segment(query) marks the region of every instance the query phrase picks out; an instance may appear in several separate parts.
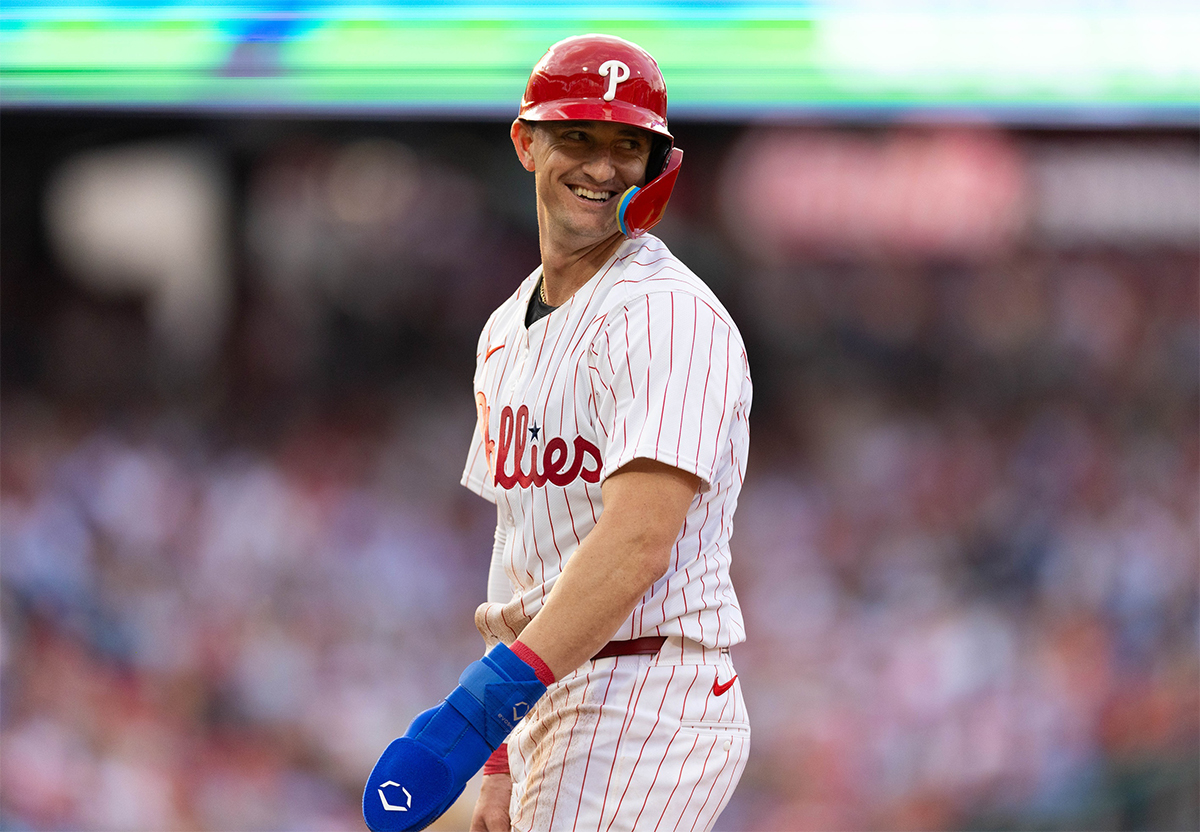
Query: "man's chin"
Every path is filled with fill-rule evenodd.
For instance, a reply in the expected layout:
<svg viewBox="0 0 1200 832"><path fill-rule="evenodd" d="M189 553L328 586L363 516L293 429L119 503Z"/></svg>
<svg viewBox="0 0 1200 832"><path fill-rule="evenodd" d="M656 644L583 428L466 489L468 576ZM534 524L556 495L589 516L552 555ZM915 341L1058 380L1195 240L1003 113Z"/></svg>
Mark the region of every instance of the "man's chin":
<svg viewBox="0 0 1200 832"><path fill-rule="evenodd" d="M565 235L585 241L601 242L620 232L614 216L603 220L598 217L588 217L568 216L560 218L557 224L559 228Z"/></svg>

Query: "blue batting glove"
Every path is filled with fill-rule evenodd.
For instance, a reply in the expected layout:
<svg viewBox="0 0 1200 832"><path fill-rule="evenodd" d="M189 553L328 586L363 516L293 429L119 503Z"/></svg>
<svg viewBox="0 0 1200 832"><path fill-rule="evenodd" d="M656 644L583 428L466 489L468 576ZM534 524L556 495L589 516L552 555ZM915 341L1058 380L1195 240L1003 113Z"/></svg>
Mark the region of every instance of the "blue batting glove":
<svg viewBox="0 0 1200 832"><path fill-rule="evenodd" d="M461 794L466 784L547 689L531 667L503 644L498 644L484 657L465 668L458 685L441 704L418 715L403 736L391 742L377 762L367 782L363 798L364 819L372 832L405 832L423 829L445 812Z"/></svg>

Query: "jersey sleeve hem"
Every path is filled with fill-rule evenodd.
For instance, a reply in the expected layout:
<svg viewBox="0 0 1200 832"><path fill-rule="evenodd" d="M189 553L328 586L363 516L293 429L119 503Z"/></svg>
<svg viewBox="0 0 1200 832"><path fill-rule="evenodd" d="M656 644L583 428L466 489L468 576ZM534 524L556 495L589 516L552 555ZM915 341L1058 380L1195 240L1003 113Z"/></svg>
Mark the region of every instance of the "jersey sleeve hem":
<svg viewBox="0 0 1200 832"><path fill-rule="evenodd" d="M622 467L637 458L651 459L695 475L701 480L699 493L707 493L712 487L713 472L705 468L699 461L668 452L660 448L649 447L628 449L613 460L605 463L600 475L600 484Z"/></svg>
<svg viewBox="0 0 1200 832"><path fill-rule="evenodd" d="M479 496L494 504L497 503L497 499L494 488L481 477L473 477L465 473L459 483Z"/></svg>

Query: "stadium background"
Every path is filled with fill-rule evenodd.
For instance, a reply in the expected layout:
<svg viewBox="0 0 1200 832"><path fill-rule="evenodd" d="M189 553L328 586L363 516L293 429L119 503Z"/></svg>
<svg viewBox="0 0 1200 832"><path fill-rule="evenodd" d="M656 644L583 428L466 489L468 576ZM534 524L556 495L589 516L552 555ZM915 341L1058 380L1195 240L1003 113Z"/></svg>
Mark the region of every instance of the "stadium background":
<svg viewBox="0 0 1200 832"><path fill-rule="evenodd" d="M659 56L672 93L671 125L688 156L660 236L713 287L743 327L756 381L752 454L735 535L735 575L750 637L735 653L756 730L751 762L719 830L1004 829L1195 829L1200 821L1200 512L1200 252L1200 15L1176 3L979 3L950 14L945 4L813 3L236 3L6 2L0 17L0 827L7 829L335 830L359 828L360 786L381 747L445 690L480 648L470 614L484 594L493 513L456 483L475 414L469 392L475 337L487 314L538 261L532 186L514 160L506 131L529 66L558 36L596 29L634 38ZM437 827L465 828L469 799Z"/></svg>

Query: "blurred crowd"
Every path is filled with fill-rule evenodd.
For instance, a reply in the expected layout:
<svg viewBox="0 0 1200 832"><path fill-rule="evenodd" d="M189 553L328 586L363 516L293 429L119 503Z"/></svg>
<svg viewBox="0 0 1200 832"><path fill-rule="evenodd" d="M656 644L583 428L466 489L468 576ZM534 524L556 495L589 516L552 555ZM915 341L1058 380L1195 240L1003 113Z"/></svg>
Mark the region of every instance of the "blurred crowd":
<svg viewBox="0 0 1200 832"><path fill-rule="evenodd" d="M1200 328L1197 253L1186 248L1045 247L1029 240L982 259L808 257L757 263L717 234L698 194L685 192L661 235L729 304L746 337L755 381L751 460L734 530L734 579L747 620L748 641L733 650L754 727L750 764L718 830L1002 829L1193 829L1200 818ZM471 613L484 598L494 512L457 483L474 418L469 386L474 337L488 306L537 262L529 219L491 209L484 186L460 174L432 186L392 147L359 148L410 184L407 197L384 209L398 223L425 188L455 197L433 206L456 236L452 249L426 253L428 232L386 242L383 258L365 262L347 241L370 235L354 202L343 205L353 229L305 211L303 175L316 157L291 150L260 164L249 178L246 283L222 359L202 396L124 383L120 399L52 377L72 339L32 370L9 371L0 408L0 823L6 829L342 830L360 828L360 787L383 745L446 692L482 647ZM354 295L329 276L375 269ZM461 801L438 828L465 828L470 806ZM317 235L334 235L305 258L296 252ZM89 321L125 314L85 305ZM494 288L481 261L509 282ZM477 252L508 239L490 260ZM405 265L389 284L389 261Z"/></svg>
<svg viewBox="0 0 1200 832"><path fill-rule="evenodd" d="M215 447L197 424L163 414L114 429L20 401L5 403L3 471L4 690L3 775L6 828L67 829L348 829L361 825L353 796L375 758L422 702L436 702L456 681L454 666L474 659L472 609L485 584L477 562L487 555L479 511L448 490L458 486L451 470L420 462L425 454L459 456L456 440L472 416L440 403L427 403L418 421L375 443L334 424L298 425L273 448ZM412 479L404 487L387 485L388 469Z"/></svg>

